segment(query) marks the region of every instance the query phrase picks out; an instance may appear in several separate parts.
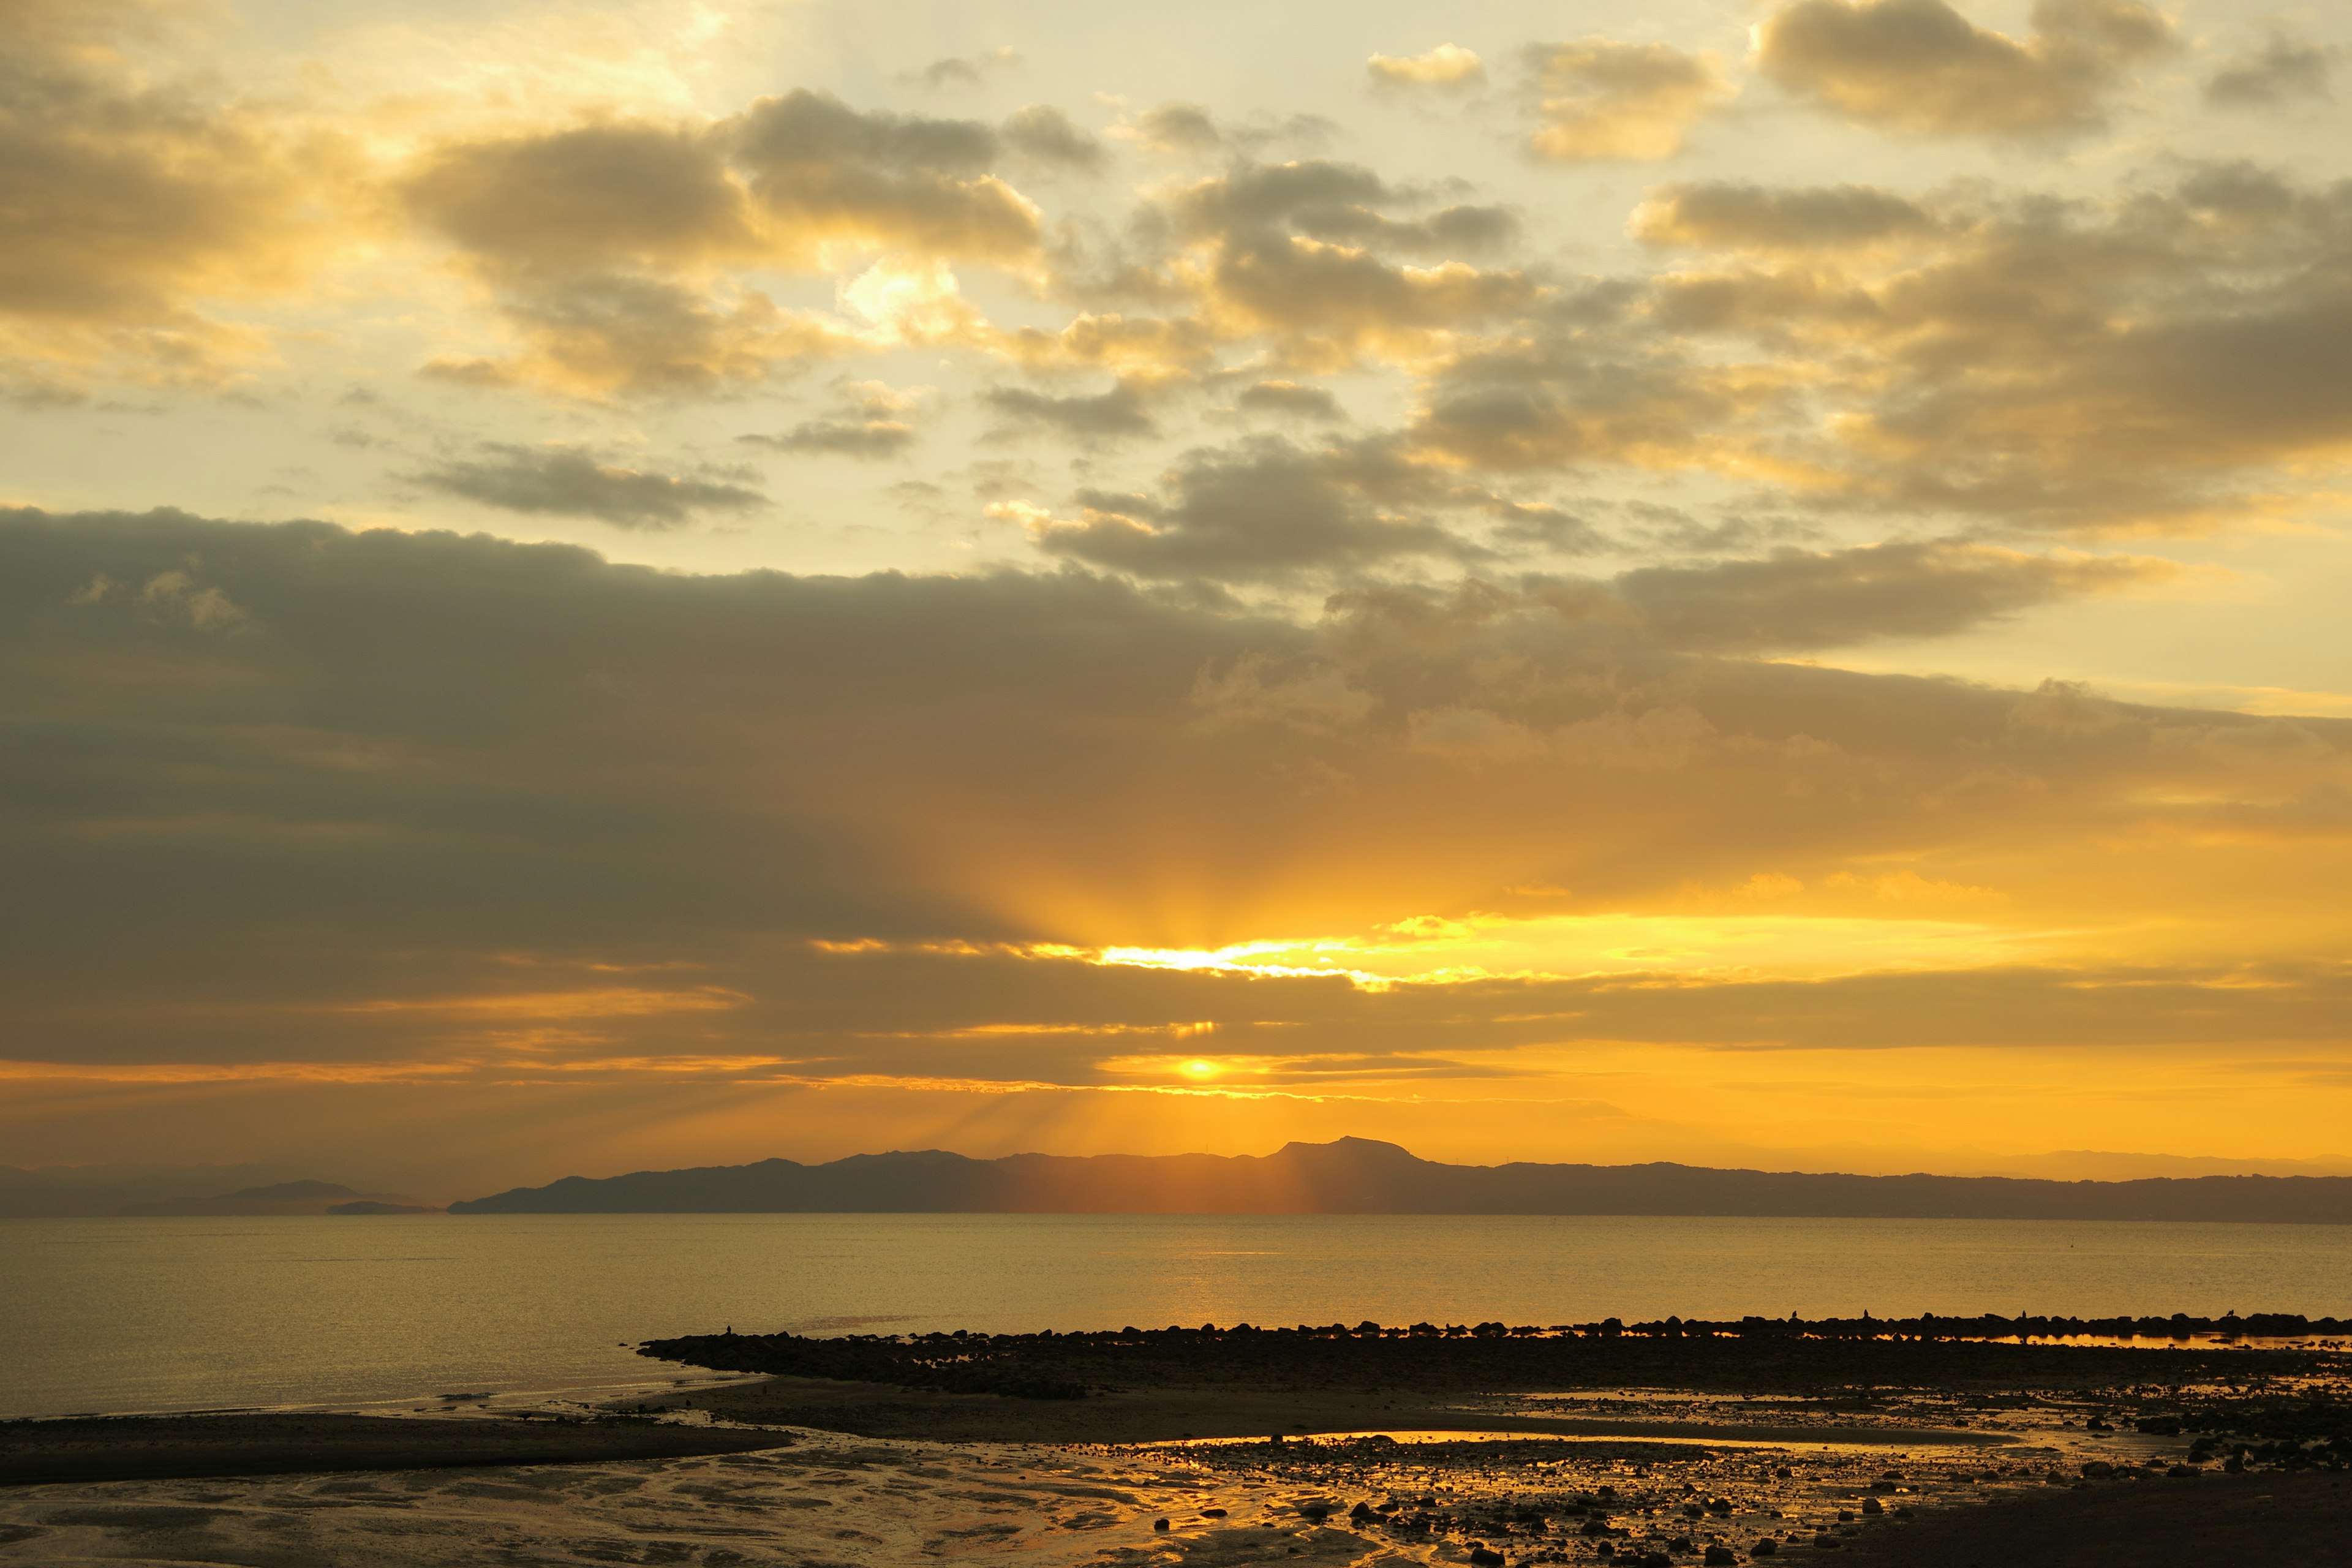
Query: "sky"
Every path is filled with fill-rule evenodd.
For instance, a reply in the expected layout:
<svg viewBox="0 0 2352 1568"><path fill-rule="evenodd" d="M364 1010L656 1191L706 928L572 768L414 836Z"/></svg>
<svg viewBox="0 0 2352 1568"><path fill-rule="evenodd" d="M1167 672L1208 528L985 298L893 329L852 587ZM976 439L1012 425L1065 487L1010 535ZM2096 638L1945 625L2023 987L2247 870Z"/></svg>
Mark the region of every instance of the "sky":
<svg viewBox="0 0 2352 1568"><path fill-rule="evenodd" d="M575 1173L878 1151L1249 1152L1352 1132L1432 1156L2095 1175L2352 1167L2352 649L2345 458L2352 452L2352 5L1909 0L1080 5L1059 1L0 0L0 1163L240 1163L445 1198Z"/></svg>

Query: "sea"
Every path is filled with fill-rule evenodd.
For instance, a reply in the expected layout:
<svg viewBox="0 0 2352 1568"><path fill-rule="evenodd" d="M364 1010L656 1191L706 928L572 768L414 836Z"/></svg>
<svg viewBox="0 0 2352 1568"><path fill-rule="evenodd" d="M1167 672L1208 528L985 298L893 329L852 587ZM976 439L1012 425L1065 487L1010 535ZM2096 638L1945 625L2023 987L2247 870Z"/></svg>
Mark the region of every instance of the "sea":
<svg viewBox="0 0 2352 1568"><path fill-rule="evenodd" d="M1618 1318L2036 1313L2084 1316L2273 1311L2352 1317L2352 1227L2166 1223L1556 1216L825 1215L429 1215L0 1220L0 1415L383 1405L458 1393L621 1394L684 1371L635 1354L643 1340L696 1332L1029 1331L1238 1323L1561 1323Z"/></svg>

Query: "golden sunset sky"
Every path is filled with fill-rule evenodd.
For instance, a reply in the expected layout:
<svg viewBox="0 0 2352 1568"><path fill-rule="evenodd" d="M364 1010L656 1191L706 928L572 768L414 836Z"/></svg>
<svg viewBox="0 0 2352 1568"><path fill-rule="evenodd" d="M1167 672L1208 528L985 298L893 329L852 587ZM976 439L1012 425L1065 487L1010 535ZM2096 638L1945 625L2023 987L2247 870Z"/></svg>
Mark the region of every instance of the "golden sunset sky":
<svg viewBox="0 0 2352 1568"><path fill-rule="evenodd" d="M0 1163L236 1163L446 1198L566 1174L904 1148L1241 1152L1356 1132L1433 1156L2098 1175L2352 1167L2352 6L2082 0L1663 0L1657 5L1050 1L0 0Z"/></svg>

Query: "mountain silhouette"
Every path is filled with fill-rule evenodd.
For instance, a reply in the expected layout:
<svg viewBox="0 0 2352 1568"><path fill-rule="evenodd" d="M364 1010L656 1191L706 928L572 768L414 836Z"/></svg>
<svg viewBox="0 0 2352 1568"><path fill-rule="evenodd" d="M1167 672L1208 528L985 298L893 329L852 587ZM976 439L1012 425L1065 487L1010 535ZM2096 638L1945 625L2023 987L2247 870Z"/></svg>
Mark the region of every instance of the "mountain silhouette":
<svg viewBox="0 0 2352 1568"><path fill-rule="evenodd" d="M325 1214L359 1201L389 1206L398 1194L361 1193L339 1184L315 1180L299 1180L250 1188L209 1197L123 1205L115 1214L131 1216L272 1215Z"/></svg>
<svg viewBox="0 0 2352 1568"><path fill-rule="evenodd" d="M1517 1163L1482 1167L1423 1161L1394 1143L1346 1136L1328 1143L1291 1142L1268 1156L1013 1155L984 1161L939 1150L857 1155L814 1165L785 1160L561 1181L450 1205L451 1214L585 1213L804 1213L1424 1214L2164 1220L2352 1224L2352 1177L2245 1175L2067 1182L2021 1178L1777 1173L1657 1163L1611 1166Z"/></svg>

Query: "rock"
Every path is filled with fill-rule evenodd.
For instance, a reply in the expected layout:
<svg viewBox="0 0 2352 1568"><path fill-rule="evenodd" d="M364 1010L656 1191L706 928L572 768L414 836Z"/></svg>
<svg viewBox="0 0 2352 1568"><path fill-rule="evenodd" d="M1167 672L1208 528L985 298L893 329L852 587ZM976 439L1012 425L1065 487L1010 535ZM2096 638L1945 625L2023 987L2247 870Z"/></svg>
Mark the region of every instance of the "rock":
<svg viewBox="0 0 2352 1568"><path fill-rule="evenodd" d="M1756 1557L1764 1557L1777 1554L1779 1548L1778 1541L1769 1536L1757 1541L1752 1549L1752 1555Z"/></svg>
<svg viewBox="0 0 2352 1568"><path fill-rule="evenodd" d="M1732 1568L1738 1561L1738 1554L1728 1548L1718 1544L1711 1544L1706 1549L1704 1563L1706 1568Z"/></svg>
<svg viewBox="0 0 2352 1568"><path fill-rule="evenodd" d="M1882 1515L1885 1512L1884 1506L1876 1497L1864 1499L1860 1510L1864 1516Z"/></svg>
<svg viewBox="0 0 2352 1568"><path fill-rule="evenodd" d="M1376 1517L1374 1510L1367 1503L1360 1500L1349 1509L1348 1517L1352 1521L1368 1521Z"/></svg>
<svg viewBox="0 0 2352 1568"><path fill-rule="evenodd" d="M1165 1532L1170 1531L1171 1527L1170 1518L1159 1518L1154 1521L1152 1529L1158 1532Z"/></svg>
<svg viewBox="0 0 2352 1568"><path fill-rule="evenodd" d="M2084 1461L2080 1468L2080 1473L2086 1479L2097 1479L2112 1478L2116 1473L2114 1464L2102 1460Z"/></svg>
<svg viewBox="0 0 2352 1568"><path fill-rule="evenodd" d="M2201 1473L2198 1468L2185 1464L2174 1464L2166 1470L2166 1475L2172 1479L2192 1478Z"/></svg>
<svg viewBox="0 0 2352 1568"><path fill-rule="evenodd" d="M1229 1510L1213 1507L1201 1510L1202 1517L1214 1519L1223 1519L1229 1516Z"/></svg>
<svg viewBox="0 0 2352 1568"><path fill-rule="evenodd" d="M1474 1543L1471 1547L1468 1561L1477 1568L1501 1568L1507 1561L1502 1553L1482 1544Z"/></svg>
<svg viewBox="0 0 2352 1568"><path fill-rule="evenodd" d="M1685 1536L1673 1539L1668 1542L1667 1549L1669 1553L1687 1554L1696 1550L1693 1541L1690 1537Z"/></svg>
<svg viewBox="0 0 2352 1568"><path fill-rule="evenodd" d="M1664 1552L1652 1552L1642 1555L1638 1562L1637 1568L1675 1568L1672 1558Z"/></svg>

